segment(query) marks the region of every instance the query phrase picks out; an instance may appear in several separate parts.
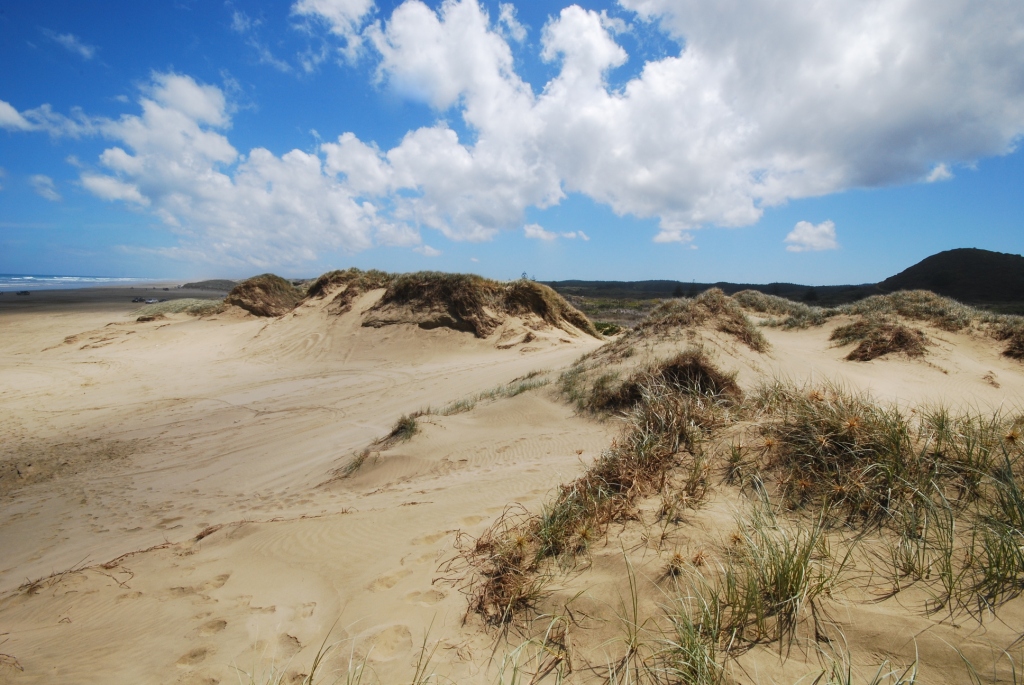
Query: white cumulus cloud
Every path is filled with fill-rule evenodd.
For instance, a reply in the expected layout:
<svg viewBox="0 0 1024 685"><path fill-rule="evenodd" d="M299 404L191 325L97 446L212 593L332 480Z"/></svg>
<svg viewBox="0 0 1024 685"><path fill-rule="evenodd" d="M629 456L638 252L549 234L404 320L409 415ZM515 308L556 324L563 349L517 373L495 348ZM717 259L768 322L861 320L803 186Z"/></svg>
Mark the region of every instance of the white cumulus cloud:
<svg viewBox="0 0 1024 685"><path fill-rule="evenodd" d="M39 174L30 176L29 181L35 192L43 198L53 202L58 202L63 199L57 190L53 180L48 176Z"/></svg>
<svg viewBox="0 0 1024 685"><path fill-rule="evenodd" d="M794 228L786 237L784 241L787 245L786 250L792 252L821 251L838 249L839 245L836 238L835 226L833 221L829 220L816 225L806 221L799 221Z"/></svg>
<svg viewBox="0 0 1024 685"><path fill-rule="evenodd" d="M362 249L373 244L422 246L421 228L437 230L452 240L483 240L523 227L526 210L554 206L570 193L580 193L620 214L658 220L657 242L691 244L694 231L709 226L736 227L756 223L767 208L793 200L852 189L948 179L953 167L1011 151L1024 134L1024 60L1019 27L1024 26L1024 3L1014 0L967 3L956 0L867 0L857 3L760 0L738 3L697 0L620 0L620 7L637 18L632 24L573 5L554 13L540 32L538 45L516 42L517 50L536 49L553 74L546 83L531 85L517 72L511 42L519 40L512 6L501 5L493 19L477 0L444 0L438 5L406 0L376 21L374 0L295 0L292 15L324 25L350 57L362 46L380 86L435 108L435 123L408 131L390 148L345 131L313 152L295 150L279 157L259 147L243 155L229 143L230 109L222 91L179 74L158 75L140 100L141 113L112 120L92 118L76 110L62 116L45 105L22 112L0 100L0 127L14 131L44 131L53 136L104 135L113 142L99 160L106 172L83 172L82 184L100 196L145 206L176 231L187 248L247 261L276 258L302 261L327 248ZM639 64L616 39L626 31L659 31L678 47ZM786 249L833 249L820 223L810 240L801 221ZM632 74L609 85L609 74L622 66ZM460 117L462 136L447 122Z"/></svg>
<svg viewBox="0 0 1024 685"><path fill-rule="evenodd" d="M363 187L347 185L318 154L293 150L279 157L260 147L240 155L224 134L231 122L225 95L217 88L178 74L156 74L139 102L141 114L94 122L101 134L119 144L107 148L98 159L105 172L82 172L81 186L102 199L122 202L154 213L181 239L180 247L164 252L173 257L262 266L299 263L316 259L319 252L326 249L361 250L376 244L415 246L423 242L416 228L380 213L376 204L359 197ZM347 170L357 169L358 158L340 165ZM423 246L423 253L432 257L434 249Z"/></svg>
<svg viewBox="0 0 1024 685"><path fill-rule="evenodd" d="M343 53L352 58L357 53L362 43L361 29L365 20L376 8L374 0L298 0L291 6L291 12L295 15L319 19L327 24L331 32L344 41Z"/></svg>
<svg viewBox="0 0 1024 685"><path fill-rule="evenodd" d="M527 35L526 27L518 21L516 14L516 7L511 3L499 3L499 22L504 28L510 38L514 41L520 43L524 41Z"/></svg>
<svg viewBox="0 0 1024 685"><path fill-rule="evenodd" d="M614 35L627 27L602 14L571 5L554 16L542 31L540 56L558 67L555 77L536 90L517 75L508 42L505 9L493 24L476 0L446 0L436 11L418 0L408 0L366 34L379 55L378 77L401 95L429 103L443 113L454 107L475 134L474 142L461 142L440 123L432 134L411 130L407 139L423 156L453 162L465 183L427 189L410 211L424 213L453 237L485 237L498 228L517 225L524 208L558 203L566 191L580 192L620 213L660 220L659 242L690 242L692 230L706 226L744 226L758 221L765 208L795 199L866 187L916 182L933 170L1011 151L1024 130L1024 58L1016 28L1024 24L1024 5L1012 0L996 0L980 8L953 1L877 0L857 4L756 0L742 5L685 0L622 0L620 5L677 41L678 53L645 62L635 76L613 90L606 74L629 59ZM430 180L420 175L403 181L417 186ZM480 214L490 204L504 211Z"/></svg>

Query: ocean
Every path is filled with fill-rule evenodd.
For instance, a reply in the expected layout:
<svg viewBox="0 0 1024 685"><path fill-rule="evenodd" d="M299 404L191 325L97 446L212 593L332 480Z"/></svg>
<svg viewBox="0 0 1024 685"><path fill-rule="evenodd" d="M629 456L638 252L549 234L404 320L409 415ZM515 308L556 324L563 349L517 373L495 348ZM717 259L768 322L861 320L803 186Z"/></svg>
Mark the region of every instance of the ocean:
<svg viewBox="0 0 1024 685"><path fill-rule="evenodd" d="M160 279L76 276L42 275L8 274L0 274L0 292L6 292L28 290L70 289L111 285L127 285L153 282Z"/></svg>

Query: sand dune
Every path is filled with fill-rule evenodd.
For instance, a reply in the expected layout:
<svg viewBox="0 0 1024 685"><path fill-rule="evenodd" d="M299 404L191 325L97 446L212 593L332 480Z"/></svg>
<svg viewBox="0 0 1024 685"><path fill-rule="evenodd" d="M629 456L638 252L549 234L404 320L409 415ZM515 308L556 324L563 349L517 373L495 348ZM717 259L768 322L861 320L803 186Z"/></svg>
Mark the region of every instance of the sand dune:
<svg viewBox="0 0 1024 685"><path fill-rule="evenodd" d="M846 350L830 346L829 334L843 319L803 331L762 328L769 346L760 353L710 324L643 338L626 357L574 327L554 327L529 316L507 317L486 335L398 320L377 328L362 324L385 290L362 291L339 313L332 297L307 299L282 317L260 318L233 307L203 319L178 315L139 323L126 305L94 302L87 308L39 301L34 310L0 311L4 334L0 342L0 496L0 626L0 683L234 682L238 670L266 675L275 668L302 680L324 638L345 640L330 668L344 668L349 652L370 665L381 683L409 682L424 639L433 652L432 671L459 683L492 683L515 634L501 637L468 612L457 574L445 573L459 532L478 535L515 502L533 511L596 458L619 431L619 421L581 413L556 392L559 374L587 353L601 372L629 370L697 343L747 391L763 380L781 377L800 383L827 380L909 407L929 403L984 409L1018 407L1024 394L1024 365L1002 356L994 340L926 328L931 344L925 359L887 357L864 363L844 361ZM601 681L600 672L620 649L619 596L629 596L625 558L645 584L641 604L653 616L663 602L665 557L676 549L691 557L732 531L738 499L725 489L654 547L649 527L616 523L585 565L553 579L551 606L575 598L582 623L573 627L579 647L577 682ZM862 603L852 593L840 603L859 653L902 660L915 649L910 635L936 634L918 641L931 683L946 679L942 666L960 663L941 641L962 643L973 656L1013 635L1021 610L1011 605L1002 624L958 627L935 617L903 616L900 602L922 600L912 593L882 604ZM790 682L819 666L814 652L806 650L784 666L767 646L742 663L758 672L733 673L738 682ZM358 470L340 477L354 456L390 432L398 418L428 409L411 438L371 450ZM512 396L489 392L532 373L549 384ZM476 396L472 410L443 415L441 407ZM652 498L639 506L653 521L659 503Z"/></svg>

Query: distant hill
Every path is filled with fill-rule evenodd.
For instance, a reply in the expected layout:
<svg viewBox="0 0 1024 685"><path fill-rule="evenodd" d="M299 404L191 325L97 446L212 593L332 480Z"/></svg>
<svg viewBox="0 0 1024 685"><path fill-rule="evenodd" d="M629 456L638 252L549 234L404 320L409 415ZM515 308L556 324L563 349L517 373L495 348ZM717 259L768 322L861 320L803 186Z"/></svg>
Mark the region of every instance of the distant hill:
<svg viewBox="0 0 1024 685"><path fill-rule="evenodd" d="M221 279L213 279L197 282L187 283L180 287L184 289L218 291L229 292L237 285L236 281Z"/></svg>
<svg viewBox="0 0 1024 685"><path fill-rule="evenodd" d="M834 305L859 300L870 295L901 290L924 289L971 304L1016 305L1004 311L1024 312L1024 257L972 248L964 248L942 252L927 258L900 273L877 284L822 286L810 286L791 283L743 284L725 282L703 283L667 280L635 281L550 281L544 283L563 295L620 300L644 300L694 296L712 287L718 287L728 294L748 289L821 305Z"/></svg>
<svg viewBox="0 0 1024 685"><path fill-rule="evenodd" d="M831 305L854 301L879 292L874 284L825 286L810 286L791 283L745 284L724 282L704 283L667 280L637 281L593 281L567 280L543 282L563 295L622 300L644 300L677 297L693 297L710 288L719 288L730 295L740 291L750 289L799 301L806 301L822 305Z"/></svg>
<svg viewBox="0 0 1024 685"><path fill-rule="evenodd" d="M941 252L931 256L878 284L879 289L885 292L900 290L924 289L967 303L991 303L1018 302L1024 300L1024 256L1002 253L972 248L962 248Z"/></svg>

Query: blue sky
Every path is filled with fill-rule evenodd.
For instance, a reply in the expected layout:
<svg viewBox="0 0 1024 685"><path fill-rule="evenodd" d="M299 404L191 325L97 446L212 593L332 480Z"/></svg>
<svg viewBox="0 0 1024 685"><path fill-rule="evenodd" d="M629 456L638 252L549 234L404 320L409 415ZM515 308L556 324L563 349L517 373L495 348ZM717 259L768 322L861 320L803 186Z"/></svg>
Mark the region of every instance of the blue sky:
<svg viewBox="0 0 1024 685"><path fill-rule="evenodd" d="M351 265L398 271L436 269L510 278L525 272L539 279L643 279L830 284L878 281L937 251L959 247L1024 252L1024 153L1017 151L1024 128L1024 4L910 0L840 3L637 0L571 5L531 2L321 0L177 2L7 3L0 12L0 272L183 278L249 275L269 270L297 277Z"/></svg>

